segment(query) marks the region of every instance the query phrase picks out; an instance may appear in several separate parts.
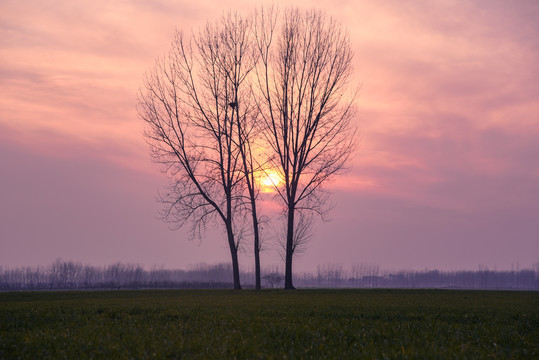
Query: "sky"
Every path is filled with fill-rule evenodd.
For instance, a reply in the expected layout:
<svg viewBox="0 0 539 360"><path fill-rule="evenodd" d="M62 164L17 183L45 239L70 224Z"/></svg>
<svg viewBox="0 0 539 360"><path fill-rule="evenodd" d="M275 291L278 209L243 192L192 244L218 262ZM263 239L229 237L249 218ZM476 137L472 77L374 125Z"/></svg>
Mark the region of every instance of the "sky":
<svg viewBox="0 0 539 360"><path fill-rule="evenodd" d="M531 267L539 262L539 28L539 2L532 0L503 1L499 0L331 1L275 1L281 9L289 5L322 10L349 29L354 55L354 82L360 86L356 121L360 142L349 172L331 183L333 209L327 222L318 221L308 251L294 260L294 271L314 271L318 264L336 263L348 268L354 263L378 264L382 269L435 269L446 270L477 269L479 265L498 270ZM167 181L151 161L142 134L144 126L136 111L136 96L144 74L169 48L176 28L189 32L231 10L246 14L264 1L80 0L3 0L0 4L0 267L48 265L58 258L99 266L120 262L140 264L145 267L188 268L196 264L230 262L226 241L219 228L210 229L205 240L191 240L187 229L172 231L158 217L159 206L154 197ZM270 239L266 239L262 267L281 264ZM254 261L248 246L240 259L241 268L252 268Z"/></svg>

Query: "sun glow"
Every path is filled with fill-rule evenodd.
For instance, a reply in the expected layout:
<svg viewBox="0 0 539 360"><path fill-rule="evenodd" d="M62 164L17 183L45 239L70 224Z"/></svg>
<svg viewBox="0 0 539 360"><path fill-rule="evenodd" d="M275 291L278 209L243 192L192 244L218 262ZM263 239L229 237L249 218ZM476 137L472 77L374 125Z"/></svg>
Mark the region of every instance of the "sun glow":
<svg viewBox="0 0 539 360"><path fill-rule="evenodd" d="M258 180L261 192L266 193L271 193L275 192L277 187L281 186L283 184L283 180L280 174L276 170L268 169L270 170L260 171L259 175Z"/></svg>

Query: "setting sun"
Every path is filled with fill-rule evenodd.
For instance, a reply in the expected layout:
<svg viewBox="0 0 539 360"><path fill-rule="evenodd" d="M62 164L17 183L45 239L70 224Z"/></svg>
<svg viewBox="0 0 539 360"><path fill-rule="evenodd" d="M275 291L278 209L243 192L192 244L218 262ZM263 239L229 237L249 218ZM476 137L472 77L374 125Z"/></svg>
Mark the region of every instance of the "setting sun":
<svg viewBox="0 0 539 360"><path fill-rule="evenodd" d="M275 170L269 170L261 171L259 177L260 192L267 193L275 192L275 188L280 186L283 182L281 175Z"/></svg>

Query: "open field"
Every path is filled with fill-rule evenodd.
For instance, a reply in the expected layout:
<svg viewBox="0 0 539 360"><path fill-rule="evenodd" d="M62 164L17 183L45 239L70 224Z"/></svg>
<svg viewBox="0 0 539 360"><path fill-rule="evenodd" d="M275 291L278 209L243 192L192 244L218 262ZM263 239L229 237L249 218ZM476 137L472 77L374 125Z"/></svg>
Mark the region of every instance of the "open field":
<svg viewBox="0 0 539 360"><path fill-rule="evenodd" d="M101 359L184 358L398 358L458 358L539 359L539 292L463 291L428 290L300 290L294 291L272 290L256 291L202 290L153 290L149 291L53 292L22 292L0 293L0 359L93 358Z"/></svg>

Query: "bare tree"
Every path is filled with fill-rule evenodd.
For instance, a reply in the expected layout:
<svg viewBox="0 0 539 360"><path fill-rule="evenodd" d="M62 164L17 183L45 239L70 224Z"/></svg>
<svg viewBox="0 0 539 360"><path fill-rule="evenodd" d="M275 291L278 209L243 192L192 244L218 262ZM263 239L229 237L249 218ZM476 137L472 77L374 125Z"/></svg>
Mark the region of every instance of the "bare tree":
<svg viewBox="0 0 539 360"><path fill-rule="evenodd" d="M235 122L237 130L237 145L240 154L247 201L247 209L251 216L251 220L255 263L255 287L258 291L261 288L260 250L261 250L259 213L257 206L258 189L255 177L258 167L258 162L253 148L257 141L256 123L257 115L257 108L252 100L253 95L249 76L256 63L257 57L256 48L252 37L251 18L240 18L237 14L233 16L229 14L227 20L224 24L221 37L223 50L230 56L223 57L221 66L226 75L231 88L231 92L236 96L233 101L229 103L232 112L231 116Z"/></svg>
<svg viewBox="0 0 539 360"><path fill-rule="evenodd" d="M274 272L264 275L264 279L273 289L275 286L279 286L283 280L283 276L277 272Z"/></svg>
<svg viewBox="0 0 539 360"><path fill-rule="evenodd" d="M246 149L239 145L246 140L246 128L239 129L243 119L249 115L248 98L251 94L250 88L244 85L247 75L254 65L254 59L249 49L248 24L236 14L222 17L220 22L207 24L201 31L187 40L182 32L177 32L168 56L157 61L154 70L146 75L139 96L139 115L148 125L145 135L155 162L160 163L171 181L167 191L160 196L160 200L164 205L163 218L179 227L191 222L192 234L201 236L208 222L220 221L225 227L232 261L234 288L240 289L238 256L239 240L235 233L238 223L235 217L244 204L245 168L241 162Z"/></svg>
<svg viewBox="0 0 539 360"><path fill-rule="evenodd" d="M335 175L343 171L355 147L355 129L351 123L355 94L348 93L347 86L352 70L352 53L348 35L337 22L318 11L302 11L293 9L285 11L280 22L274 10L257 14L256 35L257 46L260 53L260 64L257 68L257 80L260 94L257 101L263 134L271 151L268 155L270 167L279 173L283 180L283 186L276 186L276 191L283 204L283 211L287 220L287 230L285 267L285 289L293 289L292 274L292 263L294 251L296 211L309 211L324 215L327 211L327 189L322 186Z"/></svg>

